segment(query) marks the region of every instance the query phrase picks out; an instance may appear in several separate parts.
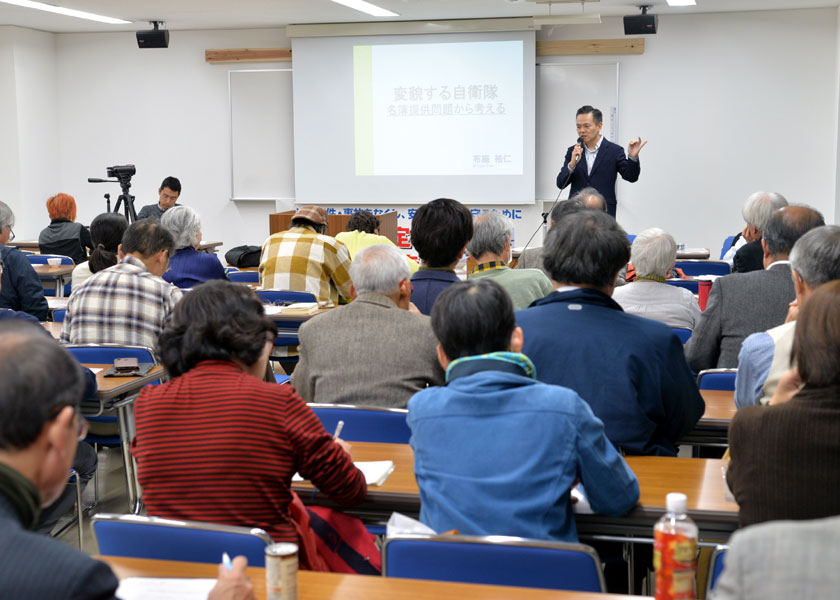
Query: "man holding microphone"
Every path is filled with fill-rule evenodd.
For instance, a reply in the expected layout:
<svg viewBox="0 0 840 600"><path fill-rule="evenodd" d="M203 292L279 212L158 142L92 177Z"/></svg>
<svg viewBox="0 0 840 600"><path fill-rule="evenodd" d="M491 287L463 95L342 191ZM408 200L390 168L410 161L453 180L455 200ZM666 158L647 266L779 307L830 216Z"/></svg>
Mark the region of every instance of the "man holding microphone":
<svg viewBox="0 0 840 600"><path fill-rule="evenodd" d="M622 147L607 140L601 134L603 123L601 111L589 105L585 105L576 111L576 124L578 136L578 143L567 150L563 167L557 177L557 185L561 190L571 183L570 197L585 187L594 187L605 197L609 214L615 218L616 208L615 182L618 174L629 183L637 181L640 173L639 152L647 142L637 138L630 141L626 157Z"/></svg>

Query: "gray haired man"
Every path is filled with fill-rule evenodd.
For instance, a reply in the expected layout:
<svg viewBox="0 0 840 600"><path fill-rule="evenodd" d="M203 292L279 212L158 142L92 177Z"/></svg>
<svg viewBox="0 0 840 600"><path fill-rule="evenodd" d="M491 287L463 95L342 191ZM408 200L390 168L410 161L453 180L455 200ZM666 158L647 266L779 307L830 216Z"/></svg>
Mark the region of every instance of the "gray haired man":
<svg viewBox="0 0 840 600"><path fill-rule="evenodd" d="M788 206L787 200L780 194L772 192L759 191L749 195L742 208L742 215L746 224L742 232L736 236L730 249L724 254L723 259L733 266L733 272L749 272L763 269L763 253L761 243L763 232L771 216L776 210Z"/></svg>
<svg viewBox="0 0 840 600"><path fill-rule="evenodd" d="M308 402L348 404L404 408L413 394L429 386L443 385L444 377L436 355L437 340L431 328L429 317L417 313L409 301L412 288L410 271L403 255L397 248L385 245L374 245L360 251L353 260L350 270L352 302L319 315L300 326L300 360L291 377L291 382L304 400Z"/></svg>
<svg viewBox="0 0 840 600"><path fill-rule="evenodd" d="M492 279L504 289L512 299L514 310L526 308L533 302L550 294L554 290L551 282L545 274L538 269L526 269L516 270L510 269L507 265L510 260L510 243L513 227L510 220L496 212L486 212L475 218L473 225L474 234L466 250L477 263L477 267L470 273L470 279Z"/></svg>
<svg viewBox="0 0 840 600"><path fill-rule="evenodd" d="M828 225L812 229L797 240L790 254L790 261L796 298L792 303L785 323L768 330L752 334L744 340L739 354L738 371L736 378L735 403L738 408L752 404L769 404L784 373L791 368L791 353L798 311L813 291L822 284L840 278L840 226Z"/></svg>
<svg viewBox="0 0 840 600"><path fill-rule="evenodd" d="M15 237L12 229L15 223L14 213L7 204L0 202L0 259L4 264L2 275L2 291L0 291L0 307L26 313L41 321L46 321L48 310L48 305L44 295L42 284L34 269L25 256L17 249L6 245Z"/></svg>

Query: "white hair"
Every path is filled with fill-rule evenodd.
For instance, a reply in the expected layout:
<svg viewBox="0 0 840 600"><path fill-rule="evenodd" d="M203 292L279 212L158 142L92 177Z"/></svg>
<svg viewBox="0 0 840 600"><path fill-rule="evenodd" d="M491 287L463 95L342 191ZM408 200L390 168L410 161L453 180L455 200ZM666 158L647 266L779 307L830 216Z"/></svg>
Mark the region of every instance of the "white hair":
<svg viewBox="0 0 840 600"><path fill-rule="evenodd" d="M198 235L201 228L200 218L197 212L189 206L181 205L183 206L175 206L165 211L161 219L161 224L170 231L175 239L175 246L176 250L188 247L194 247L198 242Z"/></svg>
<svg viewBox="0 0 840 600"><path fill-rule="evenodd" d="M350 276L357 293L378 293L388 295L395 293L398 289L400 282L411 277L411 272L404 256L396 247L383 244L378 244L361 249L352 260L350 268Z"/></svg>
<svg viewBox="0 0 840 600"><path fill-rule="evenodd" d="M475 218L473 224L474 232L467 248L469 255L476 259L488 252L499 255L504 251L507 240L512 236L513 225L510 219L497 212L490 211L481 214Z"/></svg>
<svg viewBox="0 0 840 600"><path fill-rule="evenodd" d="M667 272L675 262L677 246L674 239L670 234L659 228L649 228L637 235L631 246L631 260L635 268L637 276L663 275L667 277Z"/></svg>
<svg viewBox="0 0 840 600"><path fill-rule="evenodd" d="M8 205L1 201L0 202L0 231L4 226L14 227L15 223L15 219L14 214L11 209Z"/></svg>
<svg viewBox="0 0 840 600"><path fill-rule="evenodd" d="M755 227L758 231L763 232L772 214L777 210L788 205L787 200L780 194L772 192L759 191L750 195L745 202L742 209L742 215L746 223Z"/></svg>

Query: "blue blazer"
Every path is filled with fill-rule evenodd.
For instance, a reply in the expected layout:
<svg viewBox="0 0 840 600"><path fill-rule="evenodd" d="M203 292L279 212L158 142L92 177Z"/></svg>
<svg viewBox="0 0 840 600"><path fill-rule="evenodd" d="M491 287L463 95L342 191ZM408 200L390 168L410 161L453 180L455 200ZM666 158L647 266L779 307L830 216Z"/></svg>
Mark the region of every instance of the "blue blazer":
<svg viewBox="0 0 840 600"><path fill-rule="evenodd" d="M615 182L619 173L627 182L634 182L638 180L640 173L640 161L627 158L622 147L603 138L591 171L588 175L584 156L570 175L568 167L574 146L568 148L565 157L563 166L557 177L557 185L561 190L571 183L570 197L586 187L592 187L596 189L605 197L609 214L615 217L617 200L615 193Z"/></svg>

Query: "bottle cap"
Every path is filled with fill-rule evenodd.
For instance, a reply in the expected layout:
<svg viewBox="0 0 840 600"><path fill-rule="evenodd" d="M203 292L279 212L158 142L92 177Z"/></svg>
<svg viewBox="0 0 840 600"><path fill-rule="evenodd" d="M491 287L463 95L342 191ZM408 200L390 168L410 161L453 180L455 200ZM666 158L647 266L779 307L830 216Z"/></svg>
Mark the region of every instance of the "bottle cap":
<svg viewBox="0 0 840 600"><path fill-rule="evenodd" d="M666 506L668 511L679 514L683 514L686 512L687 496L682 493L668 493L666 497Z"/></svg>

